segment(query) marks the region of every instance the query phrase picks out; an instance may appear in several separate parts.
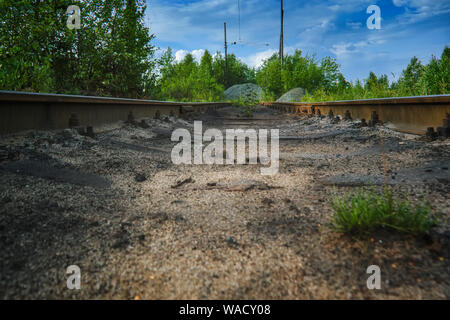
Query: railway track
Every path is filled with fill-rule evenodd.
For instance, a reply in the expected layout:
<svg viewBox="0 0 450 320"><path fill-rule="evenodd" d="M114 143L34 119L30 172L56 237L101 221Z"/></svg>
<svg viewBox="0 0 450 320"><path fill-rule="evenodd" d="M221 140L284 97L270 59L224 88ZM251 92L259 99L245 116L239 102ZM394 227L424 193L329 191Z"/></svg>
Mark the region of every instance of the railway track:
<svg viewBox="0 0 450 320"><path fill-rule="evenodd" d="M362 119L376 121L377 119L384 122L393 129L400 131L417 134L423 134L427 132L428 128L436 129L440 127L445 128L449 128L449 119L447 114L450 114L450 95L409 97L340 101L305 103L263 102L263 105L285 112L292 113L300 113L329 115L331 110L333 116L340 115L343 119L347 116L357 119Z"/></svg>
<svg viewBox="0 0 450 320"><path fill-rule="evenodd" d="M117 98L35 93L6 91L0 91L0 134L9 133L32 129L58 129L65 128L71 125L88 126L95 126L122 121L147 117L157 117L164 114L178 116L184 113L201 113L207 110L231 105L226 102L192 102L188 103L148 100ZM431 135L435 130L445 136L449 136L450 95L374 99L366 100L341 101L306 103L263 102L262 105L289 113L304 113L318 115L340 116L342 118L350 117L356 119L363 119L369 122L383 121L390 128L409 133L422 134L428 131Z"/></svg>
<svg viewBox="0 0 450 320"><path fill-rule="evenodd" d="M326 299L387 299L393 297L407 299L449 299L449 262L450 203L448 195L450 158L450 141L438 139L432 143L421 137L395 132L387 128L359 128L359 121L341 121L313 116L298 117L263 106L254 106L251 118L236 107L226 107L185 119L144 119L147 126L122 124L110 130L98 131L93 138L84 136L73 130L40 130L0 136L0 259L3 263L0 276L0 298L85 299L193 299L198 297L228 299ZM329 202L335 194L340 196L359 188L369 187L383 193L386 180L394 194L407 195L418 202L424 198L441 217L439 226L422 239L389 232L375 233L374 240L361 245L337 234L329 227L334 212ZM170 139L173 130L182 127L195 134L191 119L201 120L203 130L214 129L226 134L227 129L279 129L279 172L269 177L261 175L262 164L238 164L175 164L170 156L176 143ZM366 287L366 279L361 277L372 264L379 265L390 285L375 293ZM82 290L67 290L66 268L71 265L80 266ZM101 104L87 104L85 110ZM125 119L130 108L125 104ZM383 159L387 160L387 171L383 165ZM224 162L228 156L226 152L222 154Z"/></svg>
<svg viewBox="0 0 450 320"><path fill-rule="evenodd" d="M213 109L230 105L229 103L219 102L188 102L190 103L147 100L118 98L84 96L6 91L0 91L0 134L9 133L33 129L59 129L66 128L70 125L89 126L95 126L127 120L131 118L155 117L166 114L178 116L183 113L199 113L211 108Z"/></svg>

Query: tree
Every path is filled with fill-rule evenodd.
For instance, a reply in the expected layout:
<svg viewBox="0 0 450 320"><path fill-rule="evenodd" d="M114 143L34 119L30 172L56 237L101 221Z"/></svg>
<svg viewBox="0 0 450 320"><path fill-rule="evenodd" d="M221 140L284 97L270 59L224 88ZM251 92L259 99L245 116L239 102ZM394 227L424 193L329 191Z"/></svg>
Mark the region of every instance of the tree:
<svg viewBox="0 0 450 320"><path fill-rule="evenodd" d="M270 58L264 61L263 64L257 72L256 77L257 84L263 89L264 99L273 100L277 99L283 92L283 84L281 78L281 64L279 58L277 54L273 54Z"/></svg>
<svg viewBox="0 0 450 320"><path fill-rule="evenodd" d="M228 54L228 88L236 84L249 83L255 83L255 70L249 67L244 63L237 58L234 54ZM225 60L221 53L217 52L214 57L213 62L213 72L214 76L218 83L225 87L227 87L225 79Z"/></svg>
<svg viewBox="0 0 450 320"><path fill-rule="evenodd" d="M399 90L402 94L407 96L414 95L418 95L420 92L421 83L420 79L423 77L424 71L424 67L420 61L417 57L413 57L405 70L404 69L402 75L399 81Z"/></svg>
<svg viewBox="0 0 450 320"><path fill-rule="evenodd" d="M309 92L314 92L321 89L322 95L336 89L339 76L339 66L334 59L327 57L323 59L320 63L316 60L315 56L302 56L301 50L296 50L294 54L285 56L283 67L282 68L278 56L275 54L264 62L260 69L257 72L256 79L258 84L263 88L266 99L276 99L286 92L294 88L300 87Z"/></svg>
<svg viewBox="0 0 450 320"><path fill-rule="evenodd" d="M426 94L444 94L450 92L450 48L446 47L443 52L440 59L435 56L432 57L428 65L425 67L424 76L427 90Z"/></svg>
<svg viewBox="0 0 450 320"><path fill-rule="evenodd" d="M325 90L330 91L337 89L339 83L344 85L345 79L339 70L340 68L339 64L336 61L336 59L329 57L325 57L321 62L320 68L323 75L322 83Z"/></svg>
<svg viewBox="0 0 450 320"><path fill-rule="evenodd" d="M302 57L302 53L301 50L296 50L294 55L287 55L285 58L285 62L282 69L283 93L288 91L294 88L299 87L311 92L319 88L323 84L324 76L324 70L318 64L314 56L308 56Z"/></svg>
<svg viewBox="0 0 450 320"><path fill-rule="evenodd" d="M151 87L148 83L154 81L153 47L150 43L153 37L145 26L143 19L146 8L144 0L117 0L105 1L97 0L75 1L39 1L25 0L15 1L5 0L0 3L0 89L42 91L61 93L78 93L138 97L145 94L145 89ZM66 10L69 5L76 5L80 7L82 16L80 29L69 29L66 25L67 18Z"/></svg>
<svg viewBox="0 0 450 320"><path fill-rule="evenodd" d="M218 84L213 74L213 59L210 53L206 49L201 59L200 64L197 71L197 75L195 85L195 89L194 96L198 99L210 101L221 99L223 94L224 89L222 85Z"/></svg>
<svg viewBox="0 0 450 320"><path fill-rule="evenodd" d="M5 0L0 2L0 81L0 88L9 90L46 91L51 91L54 86L54 72L52 68L53 58L52 54L57 48L54 37L61 32L62 26L58 22L67 6L61 11L60 6L55 3L35 1L17 1ZM66 42L66 34L61 34L61 42Z"/></svg>
<svg viewBox="0 0 450 320"><path fill-rule="evenodd" d="M447 58L450 59L450 47L448 46L446 46L443 51L442 56L441 54L441 59Z"/></svg>

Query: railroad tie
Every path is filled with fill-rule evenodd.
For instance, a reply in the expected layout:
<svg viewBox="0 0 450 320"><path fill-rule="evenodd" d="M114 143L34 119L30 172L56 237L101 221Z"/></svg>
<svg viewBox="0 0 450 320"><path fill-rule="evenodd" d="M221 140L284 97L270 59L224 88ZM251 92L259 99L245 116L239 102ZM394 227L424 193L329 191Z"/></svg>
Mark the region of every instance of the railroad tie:
<svg viewBox="0 0 450 320"><path fill-rule="evenodd" d="M334 114L332 110L330 109L328 113L328 117L331 119L335 118L334 117Z"/></svg>
<svg viewBox="0 0 450 320"><path fill-rule="evenodd" d="M127 118L127 123L131 124L135 124L136 123L135 118L132 112L133 111L130 111Z"/></svg>
<svg viewBox="0 0 450 320"><path fill-rule="evenodd" d="M351 114L349 110L346 110L344 117L344 120L348 120L351 121L352 119Z"/></svg>
<svg viewBox="0 0 450 320"><path fill-rule="evenodd" d="M368 125L371 127L373 127L377 125L377 124L381 124L381 122L378 115L376 111L372 111L371 118L369 121Z"/></svg>
<svg viewBox="0 0 450 320"><path fill-rule="evenodd" d="M79 120L76 114L74 113L72 113L69 119L68 125L69 123L69 128L74 128L79 126L80 124Z"/></svg>
<svg viewBox="0 0 450 320"><path fill-rule="evenodd" d="M448 113L446 113L446 117L447 118L443 119L443 126L437 128L437 135L447 138L450 137L450 114Z"/></svg>

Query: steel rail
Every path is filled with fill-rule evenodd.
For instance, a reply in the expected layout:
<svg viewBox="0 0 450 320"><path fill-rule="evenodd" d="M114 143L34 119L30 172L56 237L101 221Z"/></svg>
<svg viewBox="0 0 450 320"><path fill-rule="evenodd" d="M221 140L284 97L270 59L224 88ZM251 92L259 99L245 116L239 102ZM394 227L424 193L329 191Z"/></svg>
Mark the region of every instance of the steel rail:
<svg viewBox="0 0 450 320"><path fill-rule="evenodd" d="M428 130L440 127L448 128L450 109L450 95L434 95L430 96L400 97L375 99L315 102L262 102L261 104L281 111L296 114L298 113L327 115L331 113L335 116L339 115L341 119L349 116L354 119L373 120L373 116L394 129L405 132L417 134L424 134Z"/></svg>
<svg viewBox="0 0 450 320"><path fill-rule="evenodd" d="M147 117L155 117L159 115L174 115L178 116L183 113L192 112L203 112L210 108L217 108L231 105L230 103L218 102L179 102L121 98L102 97L28 92L6 91L0 90L0 134L10 133L27 130L54 129L69 128L69 120L75 118L80 126L98 126L119 121L125 121L129 119L130 114L136 119Z"/></svg>

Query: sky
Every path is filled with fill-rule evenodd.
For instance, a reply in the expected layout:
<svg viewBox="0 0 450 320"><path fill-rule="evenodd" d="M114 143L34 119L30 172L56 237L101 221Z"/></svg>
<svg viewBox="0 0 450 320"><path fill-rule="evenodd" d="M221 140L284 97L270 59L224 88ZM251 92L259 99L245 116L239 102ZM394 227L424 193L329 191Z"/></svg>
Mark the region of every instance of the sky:
<svg viewBox="0 0 450 320"><path fill-rule="evenodd" d="M284 0L284 43L285 53L292 53L298 48L305 54L316 55L318 60L328 56L334 57L341 66L341 71L348 80L366 79L371 71L378 75L387 74L391 80L397 80L413 56L417 56L423 63L427 63L433 55L440 56L445 46L450 44L450 0ZM179 62L189 51L198 59L205 49L212 53L219 51L224 52L224 36L223 23L227 22L227 39L230 45L228 51L250 66L259 67L265 59L278 52L280 32L280 0L147 0L146 22L155 36L153 44L160 49L159 54L170 46ZM367 12L369 5L376 5L380 8L381 20L381 29L369 29L366 22L372 14Z"/></svg>

